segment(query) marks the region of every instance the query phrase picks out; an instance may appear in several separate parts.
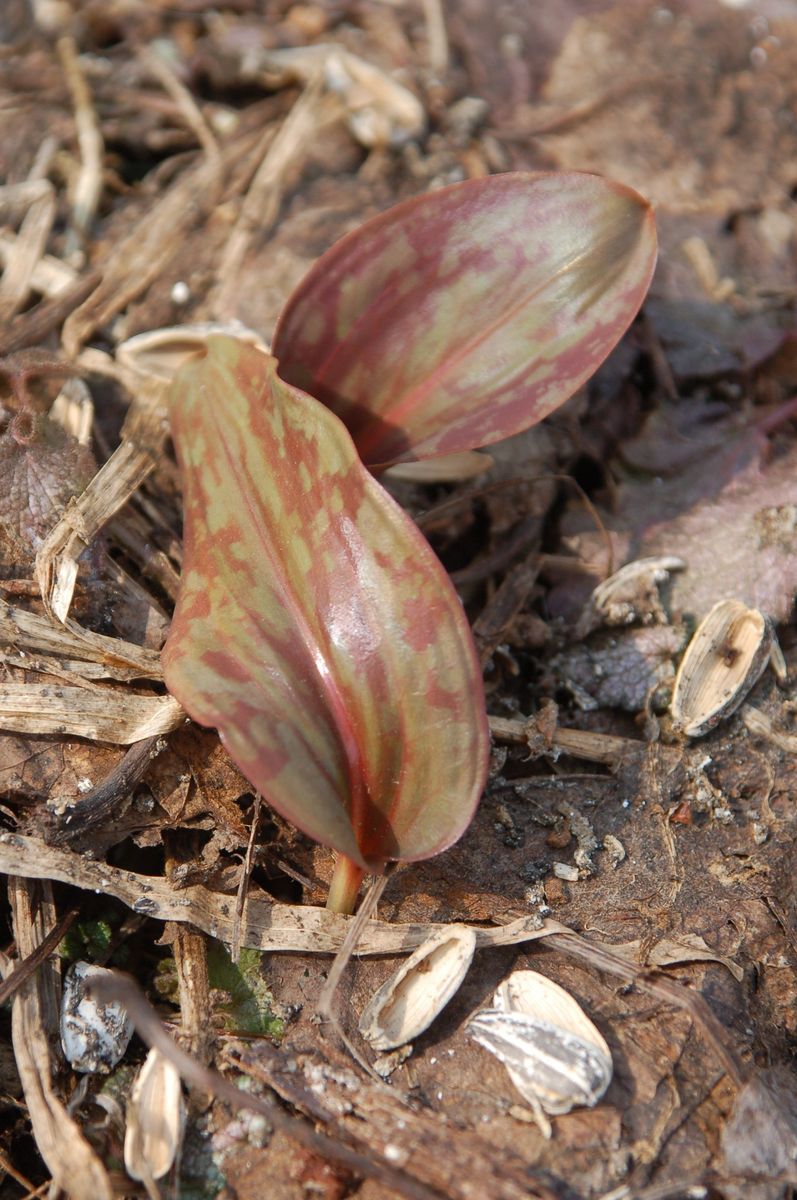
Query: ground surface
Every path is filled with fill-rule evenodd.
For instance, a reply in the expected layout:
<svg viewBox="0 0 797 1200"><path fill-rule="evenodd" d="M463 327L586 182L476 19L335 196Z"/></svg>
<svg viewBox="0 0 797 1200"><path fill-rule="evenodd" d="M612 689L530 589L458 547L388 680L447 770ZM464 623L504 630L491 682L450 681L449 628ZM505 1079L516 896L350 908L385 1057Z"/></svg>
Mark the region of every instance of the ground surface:
<svg viewBox="0 0 797 1200"><path fill-rule="evenodd" d="M696 622L720 599L734 597L772 617L792 675L797 669L793 606L797 577L795 274L797 251L797 6L784 0L738 4L496 0L227 4L45 0L31 6L12 0L0 11L0 318L7 400L22 366L46 389L54 355L78 363L94 404L93 453L101 465L124 436L134 451L130 502L96 536L80 567L72 614L81 627L144 649L150 689L118 667L109 729L128 728L119 744L76 704L56 731L38 724L43 687L101 688L88 669L103 647L24 634L20 610L42 616L31 548L96 470L91 460L72 463L69 490L42 460L2 458L14 486L0 495L3 692L0 711L0 819L20 841L3 916L7 967L29 955L60 918L76 909L65 955L128 969L198 1058L280 1101L280 1130L193 1089L177 1194L250 1198L441 1196L785 1199L797 1187L795 773L792 691L766 670L743 709L692 743L673 734L666 706L674 668ZM497 448L489 474L445 485L390 484L427 535L457 583L483 654L489 713L505 720L486 794L470 831L451 851L392 877L378 911L384 923L472 922L487 930L544 913L583 936L482 949L455 999L383 1085L372 1081L312 1019L331 959L322 937L251 958L236 976L207 935L234 907L251 833L249 903L263 902L242 944L270 948L277 904L323 906L333 859L257 802L211 732L192 727L143 742L143 706L164 693L155 666L177 589L180 561L180 485L158 407L116 349L135 333L190 321L241 321L268 342L282 303L314 258L357 223L403 197L488 172L561 168L597 170L641 189L655 204L662 256L645 311L592 383L543 425ZM55 959L18 992L0 1019L0 1165L3 1197L22 1196L58 1172L76 1196L137 1194L122 1172L123 1103L143 1047L136 1040L112 1081L71 1073L58 1058ZM466 1021L512 968L529 965L566 987L599 1027L612 1052L614 1079L599 1105L556 1118L547 1140L501 1067L465 1033ZM268 52L331 43L346 47L420 98L425 126L401 143L403 111L388 107L378 82L340 102L276 73ZM595 584L623 563L655 554L684 560L663 589L659 622L585 632L583 608ZM371 994L398 965L394 954L351 963L334 1004L349 1032ZM292 1138L290 1125L327 1132L332 1145ZM147 906L130 871L159 883ZM583 950L599 943L616 948L611 966ZM44 367L10 355L45 347ZM619 947L627 945L633 974L618 976ZM86 798L66 831L59 810ZM594 735L563 745L558 729Z"/></svg>

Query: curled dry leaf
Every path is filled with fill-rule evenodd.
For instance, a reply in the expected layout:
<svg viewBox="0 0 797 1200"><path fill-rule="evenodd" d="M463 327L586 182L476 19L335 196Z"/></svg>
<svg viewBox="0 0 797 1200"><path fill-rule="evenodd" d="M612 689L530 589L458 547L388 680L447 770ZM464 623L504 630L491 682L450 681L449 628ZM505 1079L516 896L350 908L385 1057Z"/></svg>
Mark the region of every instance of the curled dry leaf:
<svg viewBox="0 0 797 1200"><path fill-rule="evenodd" d="M718 602L701 622L686 650L677 673L671 705L671 713L675 727L689 737L701 737L735 711L758 680L769 662L773 641L771 624L762 613L738 600L730 599Z"/></svg>
<svg viewBox="0 0 797 1200"><path fill-rule="evenodd" d="M398 204L340 240L315 265L290 298L277 326L273 348L283 378L322 400L346 422L364 462L374 468L471 449L503 439L538 422L576 391L610 352L632 320L646 292L655 261L656 243L652 211L640 196L626 187L581 173L517 174L466 181Z"/></svg>
<svg viewBox="0 0 797 1200"><path fill-rule="evenodd" d="M275 360L229 337L210 337L206 357L182 368L171 395L172 431L183 472L185 500L184 574L173 624L163 655L166 684L196 721L217 727L230 754L255 787L288 819L362 868L382 870L388 859L418 860L436 854L458 838L470 822L486 774L488 738L480 671L462 606L438 560L411 521L362 466L346 429L330 411L277 376Z"/></svg>
<svg viewBox="0 0 797 1200"><path fill-rule="evenodd" d="M360 1033L377 1050L390 1050L412 1041L427 1029L455 994L469 969L476 945L475 930L465 926L448 926L442 928L425 941L377 991L364 1010L359 1023Z"/></svg>
<svg viewBox="0 0 797 1200"><path fill-rule="evenodd" d="M149 1053L133 1085L127 1109L127 1122L124 1146L125 1169L132 1179L145 1182L160 1179L171 1169L181 1142L185 1121L185 1108L180 1077L175 1065L154 1047Z"/></svg>
<svg viewBox="0 0 797 1200"><path fill-rule="evenodd" d="M165 327L140 333L122 342L116 349L117 361L137 375L169 385L178 369L191 359L205 353L208 337L214 334L225 334L255 346L267 352L268 348L259 336L238 322L232 322L228 326L214 321L196 324Z"/></svg>
<svg viewBox="0 0 797 1200"><path fill-rule="evenodd" d="M553 1115L567 1114L576 1105L593 1106L602 1097L612 1078L612 1058L604 1038L571 995L552 981L534 971L516 971L504 982L495 994L492 1008L477 1013L468 1024L470 1034L504 1064L514 1085L540 1118L540 1111ZM551 1126L542 1118L541 1127L549 1137Z"/></svg>

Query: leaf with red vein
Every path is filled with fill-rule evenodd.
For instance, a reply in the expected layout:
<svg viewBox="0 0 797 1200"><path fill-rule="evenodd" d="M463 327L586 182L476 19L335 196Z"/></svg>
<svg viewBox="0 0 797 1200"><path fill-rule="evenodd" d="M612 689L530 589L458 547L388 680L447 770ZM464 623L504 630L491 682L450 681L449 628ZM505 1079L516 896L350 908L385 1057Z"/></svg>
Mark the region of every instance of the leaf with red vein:
<svg viewBox="0 0 797 1200"><path fill-rule="evenodd" d="M326 403L347 424L363 461L373 468L476 448L529 428L567 399L599 366L632 321L647 291L657 254L651 207L632 189L588 174L564 172L551 174L508 174L464 182L400 203L344 237L322 256L291 296L280 319L272 346L282 377Z"/></svg>
<svg viewBox="0 0 797 1200"><path fill-rule="evenodd" d="M278 378L274 359L230 337L209 337L207 355L180 370L171 393L172 431L183 473L185 513L184 573L177 608L163 657L167 685L197 722L218 727L227 750L252 783L276 809L317 840L336 849L362 867L382 869L388 859L420 860L456 841L470 821L485 778L488 740L480 671L461 604L438 560L414 525L361 464L346 428L326 407Z"/></svg>

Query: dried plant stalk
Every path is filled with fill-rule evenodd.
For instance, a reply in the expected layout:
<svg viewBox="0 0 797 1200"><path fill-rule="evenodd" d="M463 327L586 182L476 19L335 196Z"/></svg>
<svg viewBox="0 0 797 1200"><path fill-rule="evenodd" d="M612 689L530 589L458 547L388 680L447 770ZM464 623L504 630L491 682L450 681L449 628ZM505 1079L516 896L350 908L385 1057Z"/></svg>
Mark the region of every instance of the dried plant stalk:
<svg viewBox="0 0 797 1200"><path fill-rule="evenodd" d="M138 913L159 919L191 924L228 944L232 943L235 918L235 897L214 893L199 885L175 891L166 879L142 875L91 860L78 853L49 846L40 839L14 834L0 834L0 873L67 882L73 886L113 896ZM296 951L334 955L342 947L351 919L319 907L276 904L258 897L248 896L240 943L245 947L273 951ZM400 924L373 920L366 923L357 946L357 955L409 954L425 940L445 925L433 923ZM475 929L477 949L518 944L567 930L565 926L549 919L542 921L536 915L518 919L503 927Z"/></svg>
<svg viewBox="0 0 797 1200"><path fill-rule="evenodd" d="M58 1010L51 967L45 967L14 996L12 1012L12 1036L16 1063L22 1083L36 1145L53 1177L54 1183L74 1200L112 1200L113 1192L107 1172L56 1095L52 1080L55 1065L52 1060L50 1035L58 1028ZM8 881L14 921L14 935L19 953L24 957L33 952L54 920L54 908L48 888L43 898L40 890L21 878L13 878Z"/></svg>

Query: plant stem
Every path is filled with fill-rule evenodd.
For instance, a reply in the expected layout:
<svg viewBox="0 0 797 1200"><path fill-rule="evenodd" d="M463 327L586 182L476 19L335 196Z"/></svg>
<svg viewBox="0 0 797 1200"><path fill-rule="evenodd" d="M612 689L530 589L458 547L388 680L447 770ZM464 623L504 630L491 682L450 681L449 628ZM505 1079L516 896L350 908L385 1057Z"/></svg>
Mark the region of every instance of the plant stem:
<svg viewBox="0 0 797 1200"><path fill-rule="evenodd" d="M332 911L350 915L354 910L362 881L365 876L366 872L345 856L339 853L336 856L336 865L331 883L326 908Z"/></svg>

